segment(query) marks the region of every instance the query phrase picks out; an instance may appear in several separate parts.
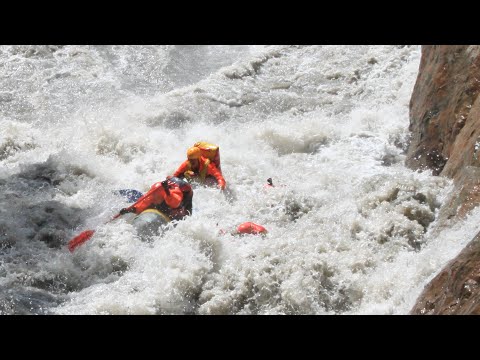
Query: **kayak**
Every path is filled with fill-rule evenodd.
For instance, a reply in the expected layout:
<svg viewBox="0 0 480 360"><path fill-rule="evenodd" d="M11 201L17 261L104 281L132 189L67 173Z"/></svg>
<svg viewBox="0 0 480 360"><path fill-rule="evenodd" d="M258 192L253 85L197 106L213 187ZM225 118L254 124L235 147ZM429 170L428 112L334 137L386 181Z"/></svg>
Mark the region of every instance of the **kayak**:
<svg viewBox="0 0 480 360"><path fill-rule="evenodd" d="M152 236L162 235L164 231L166 226L170 221L168 217L160 211L155 209L147 209L133 218L132 224L136 230L138 235L145 240L149 240Z"/></svg>

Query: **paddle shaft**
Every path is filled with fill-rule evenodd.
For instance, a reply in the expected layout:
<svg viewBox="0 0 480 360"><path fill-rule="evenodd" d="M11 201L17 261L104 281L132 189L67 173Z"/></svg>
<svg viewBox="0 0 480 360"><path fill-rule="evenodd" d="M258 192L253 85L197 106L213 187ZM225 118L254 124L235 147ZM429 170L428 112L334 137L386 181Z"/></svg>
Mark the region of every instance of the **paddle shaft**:
<svg viewBox="0 0 480 360"><path fill-rule="evenodd" d="M92 237L95 232L95 230L86 230L81 233L73 238L68 242L68 248L70 252L73 252L77 247L81 245L87 241ZM103 224L107 224L111 222L117 218L122 215L119 213L112 218Z"/></svg>

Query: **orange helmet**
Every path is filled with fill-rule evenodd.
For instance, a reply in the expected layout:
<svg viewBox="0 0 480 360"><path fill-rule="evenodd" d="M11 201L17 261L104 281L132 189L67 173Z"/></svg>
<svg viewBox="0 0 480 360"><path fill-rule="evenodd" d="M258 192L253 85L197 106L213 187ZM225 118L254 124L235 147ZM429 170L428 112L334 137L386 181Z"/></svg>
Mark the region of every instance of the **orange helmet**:
<svg viewBox="0 0 480 360"><path fill-rule="evenodd" d="M201 150L197 147L192 147L187 150L187 158L190 159L196 159L200 158L201 154Z"/></svg>

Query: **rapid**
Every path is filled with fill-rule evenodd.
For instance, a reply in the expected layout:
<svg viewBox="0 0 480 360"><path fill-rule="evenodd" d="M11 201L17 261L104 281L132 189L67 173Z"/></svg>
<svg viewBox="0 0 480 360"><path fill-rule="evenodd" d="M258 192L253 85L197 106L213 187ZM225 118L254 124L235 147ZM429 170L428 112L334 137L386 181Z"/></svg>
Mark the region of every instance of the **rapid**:
<svg viewBox="0 0 480 360"><path fill-rule="evenodd" d="M427 282L477 234L480 211L475 210L465 221L438 228L437 214L453 184L449 179L405 168L404 163L409 137L409 102L420 63L420 46L340 45L295 46L291 45L111 46L13 46L1 45L0 56L0 314L96 315L241 314L276 315L408 314ZM144 192L154 183L173 173L186 156L186 150L197 141L208 141L220 146L222 169L229 191L227 196L214 187L194 188L193 215L150 242L144 241L124 217L105 223L128 203L114 192L120 189L135 189ZM224 232L247 220L261 224L269 231L265 237L250 235L239 237ZM84 229L96 229L94 237L71 254L66 243ZM264 189L268 177L272 177L275 188Z"/></svg>

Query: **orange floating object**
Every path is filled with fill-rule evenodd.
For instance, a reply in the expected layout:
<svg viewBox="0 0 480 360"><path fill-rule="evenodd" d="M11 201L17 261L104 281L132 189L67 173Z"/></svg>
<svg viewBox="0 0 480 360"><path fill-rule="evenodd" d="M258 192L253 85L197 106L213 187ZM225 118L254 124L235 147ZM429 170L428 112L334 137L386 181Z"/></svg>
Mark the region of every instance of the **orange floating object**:
<svg viewBox="0 0 480 360"><path fill-rule="evenodd" d="M256 224L252 222L247 222L240 224L237 228L237 233L240 234L256 234L254 235L261 234L265 234L268 232L263 226Z"/></svg>

